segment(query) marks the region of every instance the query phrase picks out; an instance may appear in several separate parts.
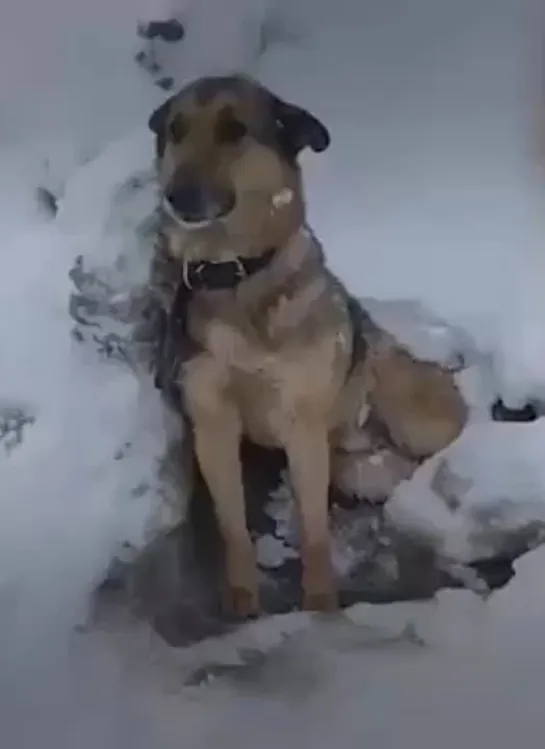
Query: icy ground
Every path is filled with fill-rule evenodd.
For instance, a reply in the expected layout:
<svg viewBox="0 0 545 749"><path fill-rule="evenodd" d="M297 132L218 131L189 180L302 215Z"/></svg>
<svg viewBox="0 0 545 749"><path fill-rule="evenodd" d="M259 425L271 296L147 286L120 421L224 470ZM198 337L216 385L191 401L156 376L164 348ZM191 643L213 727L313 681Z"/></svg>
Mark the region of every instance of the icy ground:
<svg viewBox="0 0 545 749"><path fill-rule="evenodd" d="M270 746L458 747L461 743L493 749L539 740L545 727L542 704L545 664L541 643L545 616L544 551L537 551L520 561L514 583L485 603L466 592L445 592L435 604L358 609L349 620L313 623L304 615L262 623L230 641L211 643L175 656L144 628L114 612L108 627L87 634L73 628L85 621L87 597L120 540L142 541L153 510L144 486L163 447L163 428L154 393L116 359L99 362L95 350L73 341L67 307L73 287L68 273L78 255L109 269L118 284L138 282L143 267L136 261L113 269L113 260L134 234L117 189L124 181L148 168L152 144L143 124L151 109L165 95L134 62L136 20L168 15L170 9L147 3L20 0L0 11L0 231L0 409L6 429L0 435L0 722L5 746L33 749L37 746L118 748L239 746L242 742ZM426 469L396 498L399 521L428 530L453 556L468 554L468 519L501 500L502 521L515 524L543 516L545 425L492 425L483 414L497 387L512 402L542 395L545 376L541 178L531 144L539 95L537 38L543 28L533 0L404 0L293 0L194 0L181 47L157 49L168 73L180 79L210 69L251 66L268 85L314 110L332 128L333 146L324 156L305 159L311 222L325 244L332 265L359 295L385 300L417 300L467 334L477 365L463 382L475 406L474 423L452 451L452 468L465 477L463 512L454 520L432 500ZM220 670L211 685L182 686L203 662L236 659L240 644L247 659L255 649L275 649L265 666L239 671ZM261 15L274 3L277 14L270 45L256 64ZM39 184L60 197L56 222L33 194ZM405 636L405 624L411 623L419 638Z"/></svg>

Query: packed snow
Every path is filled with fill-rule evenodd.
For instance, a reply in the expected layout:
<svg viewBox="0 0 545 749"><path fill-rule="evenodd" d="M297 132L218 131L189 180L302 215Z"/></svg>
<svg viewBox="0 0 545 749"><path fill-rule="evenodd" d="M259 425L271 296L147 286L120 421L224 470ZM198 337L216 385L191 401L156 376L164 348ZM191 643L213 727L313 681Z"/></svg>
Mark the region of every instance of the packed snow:
<svg viewBox="0 0 545 749"><path fill-rule="evenodd" d="M67 306L74 290L69 274L79 256L122 295L145 279L145 258L136 245L137 230L153 208L153 188L135 195L124 189L131 179L149 177L153 147L146 117L166 95L133 59L144 43L135 34L137 22L177 15L184 20L187 35L177 46L154 41L153 53L176 85L199 73L246 69L280 94L308 107L330 127L334 143L325 155L303 155L310 221L326 248L330 264L391 330L421 355L450 363L461 351L470 367L458 377L472 408L470 425L457 443L424 465L410 482L401 484L388 506L391 517L407 531L428 536L449 562L465 562L495 549L498 536L532 524L545 525L545 421L502 425L489 420L489 405L499 392L513 406L545 392L545 316L541 173L536 158L536 113L540 104L540 32L545 21L536 1L367 0L180 0L131 3L21 0L0 12L0 232L0 415L6 425L0 433L0 723L9 746L105 747L236 746L251 740L265 748L282 742L306 746L458 746L462 742L498 749L540 736L545 726L540 696L545 685L541 638L545 619L544 552L525 555L510 586L485 602L469 591L443 592L434 603L359 608L331 620L297 614L252 624L229 637L180 652L169 651L143 624L118 611L103 628L87 630L90 594L123 543L137 548L184 515L183 502L158 506L153 482L169 429L152 384L119 361L98 359L95 350L75 342ZM59 201L56 218L35 192L40 186Z"/></svg>

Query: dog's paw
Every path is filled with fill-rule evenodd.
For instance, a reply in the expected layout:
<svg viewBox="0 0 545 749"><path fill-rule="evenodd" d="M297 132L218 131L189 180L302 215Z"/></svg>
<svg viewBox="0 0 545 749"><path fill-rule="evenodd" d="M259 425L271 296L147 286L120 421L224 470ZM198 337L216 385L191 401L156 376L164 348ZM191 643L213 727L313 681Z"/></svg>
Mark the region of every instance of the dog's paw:
<svg viewBox="0 0 545 749"><path fill-rule="evenodd" d="M235 586L227 584L223 589L222 602L222 609L225 615L229 618L242 619L255 618L259 613L259 597L258 590Z"/></svg>
<svg viewBox="0 0 545 749"><path fill-rule="evenodd" d="M325 613L337 611L339 607L339 603L337 595L334 591L304 591L303 598L303 608L306 611L321 612Z"/></svg>

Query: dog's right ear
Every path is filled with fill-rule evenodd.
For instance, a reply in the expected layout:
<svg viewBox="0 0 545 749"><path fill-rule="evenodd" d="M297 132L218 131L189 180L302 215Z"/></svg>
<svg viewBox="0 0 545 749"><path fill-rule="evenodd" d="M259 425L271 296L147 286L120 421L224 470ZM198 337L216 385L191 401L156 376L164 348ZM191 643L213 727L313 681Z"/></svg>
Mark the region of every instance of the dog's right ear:
<svg viewBox="0 0 545 749"><path fill-rule="evenodd" d="M169 113L170 107L174 97L170 97L151 113L148 122L148 127L156 136L156 155L159 159L164 153L166 145L166 121Z"/></svg>

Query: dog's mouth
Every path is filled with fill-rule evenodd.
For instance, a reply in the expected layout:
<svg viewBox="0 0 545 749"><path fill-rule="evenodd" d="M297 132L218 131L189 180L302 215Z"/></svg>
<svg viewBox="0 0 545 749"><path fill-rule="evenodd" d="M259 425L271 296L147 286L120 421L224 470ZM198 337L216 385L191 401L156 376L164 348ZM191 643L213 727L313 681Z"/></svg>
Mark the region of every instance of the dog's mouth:
<svg viewBox="0 0 545 749"><path fill-rule="evenodd" d="M196 219L190 218L186 218L179 213L165 196L162 201L162 208L165 214L177 224L185 230L190 231L195 231L200 229L204 229L223 219L227 218L228 213L218 215L208 218Z"/></svg>

